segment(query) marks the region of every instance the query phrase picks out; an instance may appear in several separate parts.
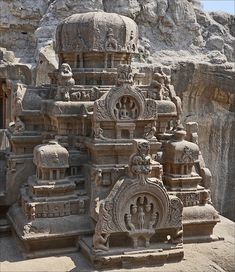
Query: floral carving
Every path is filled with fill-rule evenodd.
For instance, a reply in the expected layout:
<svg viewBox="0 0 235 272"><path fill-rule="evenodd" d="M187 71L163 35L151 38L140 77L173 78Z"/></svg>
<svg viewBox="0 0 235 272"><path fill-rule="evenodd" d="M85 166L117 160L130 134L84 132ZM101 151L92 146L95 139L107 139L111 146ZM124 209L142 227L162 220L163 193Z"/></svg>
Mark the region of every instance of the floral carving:
<svg viewBox="0 0 235 272"><path fill-rule="evenodd" d="M174 196L171 196L170 198L170 202L169 225L172 226L177 227L181 227L182 225L182 220L183 204L179 198Z"/></svg>

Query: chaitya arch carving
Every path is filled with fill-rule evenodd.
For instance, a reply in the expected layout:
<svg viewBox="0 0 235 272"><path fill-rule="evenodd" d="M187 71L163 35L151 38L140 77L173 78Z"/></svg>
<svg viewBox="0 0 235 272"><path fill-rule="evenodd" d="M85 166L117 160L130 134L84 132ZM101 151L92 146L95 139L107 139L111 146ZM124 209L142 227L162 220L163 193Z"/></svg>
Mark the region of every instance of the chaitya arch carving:
<svg viewBox="0 0 235 272"><path fill-rule="evenodd" d="M151 161L149 153L149 142L145 140L134 140L136 152L130 157L129 166L129 170L133 176L127 176L118 180L109 194L105 199L101 201L99 208L99 215L93 238L93 245L95 250L109 250L108 241L111 234L118 233L125 233L131 238L133 247L136 248L140 246L149 247L151 238L157 230L173 229L172 241L178 242L182 242L182 217L183 205L179 198L173 196L169 196L161 181L156 178L149 178L148 176L151 171Z"/></svg>
<svg viewBox="0 0 235 272"><path fill-rule="evenodd" d="M157 117L157 104L155 100L151 99L146 99L142 92L133 84L133 76L131 68L129 65L120 65L118 68L118 81L117 86L113 88L105 95L95 102L94 107L94 118L98 121L109 121L113 120L118 121L138 120L145 119L153 119Z"/></svg>

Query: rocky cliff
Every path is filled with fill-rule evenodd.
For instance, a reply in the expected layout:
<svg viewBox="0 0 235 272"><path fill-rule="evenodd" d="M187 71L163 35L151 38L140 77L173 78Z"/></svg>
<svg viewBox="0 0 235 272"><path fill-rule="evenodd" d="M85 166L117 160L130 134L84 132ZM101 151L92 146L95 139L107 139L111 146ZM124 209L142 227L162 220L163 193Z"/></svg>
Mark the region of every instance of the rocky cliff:
<svg viewBox="0 0 235 272"><path fill-rule="evenodd" d="M197 121L199 125L199 143L206 163L213 175L212 196L215 206L222 214L231 219L235 220L234 204L235 200L235 157L235 146L234 142L235 128L235 87L234 82L235 68L233 63L235 59L235 25L234 16L224 13L205 13L202 9L199 0L65 0L40 0L36 1L26 0L0 0L0 58L1 78L4 74L4 68L15 65L24 64L27 69L21 69L27 72L31 71L32 84L40 85L50 82L47 73L58 67L57 57L54 51L55 30L58 23L69 15L80 12L99 11L115 12L133 18L138 24L140 33L139 50L141 57L136 59L134 64L144 70L150 72L160 65L164 67L166 72L170 73L177 92L183 99L184 121ZM24 73L19 71L21 77L25 78Z"/></svg>

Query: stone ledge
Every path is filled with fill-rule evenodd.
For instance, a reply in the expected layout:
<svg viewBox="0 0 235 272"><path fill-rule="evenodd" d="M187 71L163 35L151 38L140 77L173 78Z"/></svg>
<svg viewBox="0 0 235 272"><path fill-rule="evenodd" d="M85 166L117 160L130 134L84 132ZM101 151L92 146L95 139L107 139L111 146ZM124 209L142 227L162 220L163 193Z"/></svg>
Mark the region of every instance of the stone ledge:
<svg viewBox="0 0 235 272"><path fill-rule="evenodd" d="M224 241L217 241L212 243L188 244L184 244L185 257L181 262L175 263L170 263L157 267L157 271L162 272L167 272L171 271L178 272L188 272L189 270L195 272L206 272L227 271L232 272L235 266L234 255L235 257L235 235L234 233L235 223L221 216L221 223L216 224L214 231L215 235L224 237ZM9 236L10 237L2 237L0 245L0 255L1 271L34 272L38 271L43 272L47 272L49 268L51 272L57 272L66 271L75 272L82 271L84 272L95 271L86 261L80 252L66 254L57 256L53 256L45 258L40 258L28 260L23 260L22 255L20 254L13 238ZM128 268L128 271L143 272L156 272L156 267L144 267L137 269L133 269ZM122 272L127 271L127 269L123 269L121 270L114 270Z"/></svg>

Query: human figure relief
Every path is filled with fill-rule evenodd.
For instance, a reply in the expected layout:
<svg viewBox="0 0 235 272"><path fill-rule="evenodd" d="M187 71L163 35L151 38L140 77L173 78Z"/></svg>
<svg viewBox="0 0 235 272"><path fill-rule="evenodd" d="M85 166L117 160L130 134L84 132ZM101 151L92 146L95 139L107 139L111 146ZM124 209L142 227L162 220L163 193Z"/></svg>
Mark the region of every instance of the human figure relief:
<svg viewBox="0 0 235 272"><path fill-rule="evenodd" d="M116 104L116 107L114 108L114 112L116 116L119 120L127 120L136 119L138 115L138 108L136 103L132 98L127 96L124 96L120 98Z"/></svg>
<svg viewBox="0 0 235 272"><path fill-rule="evenodd" d="M139 177L141 181L141 183L145 184L146 182L147 176L151 171L151 157L149 154L150 145L149 144L145 139L137 144L137 152L131 156L130 161L130 169L132 173L135 177Z"/></svg>
<svg viewBox="0 0 235 272"><path fill-rule="evenodd" d="M170 100L169 95L169 89L165 86L166 75L161 72L157 73L156 72L153 76L153 78L150 86L153 87L149 90L149 94L150 98L158 100Z"/></svg>
<svg viewBox="0 0 235 272"><path fill-rule="evenodd" d="M156 128L156 122L152 123L154 124L147 124L144 129L144 138L148 140L151 139L156 139L155 134L157 129Z"/></svg>
<svg viewBox="0 0 235 272"><path fill-rule="evenodd" d="M158 222L159 218L159 214L157 211L156 213L152 213L151 218L149 222L149 229L153 229L156 225Z"/></svg>
<svg viewBox="0 0 235 272"><path fill-rule="evenodd" d="M139 227L140 229L144 229L145 215L143 208L144 207L139 207L138 216Z"/></svg>
<svg viewBox="0 0 235 272"><path fill-rule="evenodd" d="M135 46L135 42L133 41L134 37L133 31L131 31L130 38L130 39L127 46L127 50L130 51L135 52L136 48Z"/></svg>
<svg viewBox="0 0 235 272"><path fill-rule="evenodd" d="M61 66L60 71L58 76L58 80L57 93L55 97L55 100L62 101L69 101L70 99L70 91L75 84L75 81L74 81L71 67L67 63L63 63Z"/></svg>
<svg viewBox="0 0 235 272"><path fill-rule="evenodd" d="M136 230L134 225L131 220L132 219L132 215L130 214L126 214L126 219L125 217L126 221L126 224L128 228L132 231L135 231Z"/></svg>
<svg viewBox="0 0 235 272"><path fill-rule="evenodd" d="M116 39L114 38L114 34L112 28L109 28L107 32L107 38L105 44L105 49L108 51L113 51L117 50L117 46L118 47Z"/></svg>
<svg viewBox="0 0 235 272"><path fill-rule="evenodd" d="M99 250L105 251L109 250L108 239L110 235L109 230L109 221L111 220L108 209L111 209L111 207L105 207L105 204L103 203L100 204L99 213L99 219L96 225L95 229L95 233L93 237L93 246L96 251Z"/></svg>

